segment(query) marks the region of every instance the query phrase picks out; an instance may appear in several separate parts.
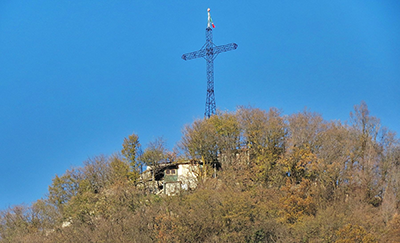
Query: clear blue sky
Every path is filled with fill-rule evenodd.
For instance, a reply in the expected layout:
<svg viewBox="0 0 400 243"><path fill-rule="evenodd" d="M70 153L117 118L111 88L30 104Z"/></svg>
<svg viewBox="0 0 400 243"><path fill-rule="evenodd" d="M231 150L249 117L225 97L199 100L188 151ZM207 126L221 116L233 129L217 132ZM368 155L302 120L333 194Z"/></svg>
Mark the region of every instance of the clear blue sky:
<svg viewBox="0 0 400 243"><path fill-rule="evenodd" d="M218 109L234 111L237 105L250 105L264 109L275 106L287 114L301 111L306 107L323 115L325 119L347 121L354 106L364 100L369 106L371 114L380 118L382 124L400 133L400 0L374 1L370 0L304 1L237 1L169 1L51 0L1 0L0 8L0 209L15 204L30 203L44 196L55 174L61 175L72 166L79 166L87 158L102 154L108 155L120 150L123 139L135 131L144 145L162 135L171 149L180 138L182 127L197 118L203 118L206 90L205 61L201 59L186 61L181 60L181 54L200 49L204 43L207 14L206 9L210 7L216 27L213 32L215 44L220 45L234 42L239 45L237 50L219 55L215 62L215 85L216 101Z"/></svg>

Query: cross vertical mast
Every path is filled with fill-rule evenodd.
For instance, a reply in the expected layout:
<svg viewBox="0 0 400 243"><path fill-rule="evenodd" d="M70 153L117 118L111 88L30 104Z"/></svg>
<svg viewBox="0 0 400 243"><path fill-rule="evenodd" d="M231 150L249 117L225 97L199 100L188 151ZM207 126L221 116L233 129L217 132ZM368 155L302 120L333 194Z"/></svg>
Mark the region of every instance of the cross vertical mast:
<svg viewBox="0 0 400 243"><path fill-rule="evenodd" d="M206 42L200 50L182 55L182 59L189 60L202 57L205 58L206 62L207 89L205 114L203 115L207 118L209 118L216 113L216 107L214 91L214 60L219 53L234 50L236 49L238 45L234 43L232 43L220 46L216 46L213 42L212 28L210 27L216 28L212 20L210 13L210 9L208 9L208 22L206 30Z"/></svg>
<svg viewBox="0 0 400 243"><path fill-rule="evenodd" d="M212 115L216 115L216 107L214 89L214 57L212 29L209 27L207 27L206 32L206 62L207 68L206 66L207 85L206 106L204 116L208 118Z"/></svg>

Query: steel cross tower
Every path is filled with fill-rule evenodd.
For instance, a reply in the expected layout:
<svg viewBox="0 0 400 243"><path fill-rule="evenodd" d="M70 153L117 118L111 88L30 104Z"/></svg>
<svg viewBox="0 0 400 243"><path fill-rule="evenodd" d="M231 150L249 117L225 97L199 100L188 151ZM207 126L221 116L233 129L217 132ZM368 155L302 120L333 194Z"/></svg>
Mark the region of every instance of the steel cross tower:
<svg viewBox="0 0 400 243"><path fill-rule="evenodd" d="M214 26L211 19L210 15L210 11L208 8L208 25L206 29L206 42L200 50L193 52L187 53L182 55L182 59L189 60L202 57L205 58L206 62L207 86L206 106L205 111L205 117L209 118L216 113L216 107L214 91L214 60L219 53L225 52L237 49L238 45L235 43L226 44L226 45L217 46L213 43L213 39L212 30L210 24Z"/></svg>

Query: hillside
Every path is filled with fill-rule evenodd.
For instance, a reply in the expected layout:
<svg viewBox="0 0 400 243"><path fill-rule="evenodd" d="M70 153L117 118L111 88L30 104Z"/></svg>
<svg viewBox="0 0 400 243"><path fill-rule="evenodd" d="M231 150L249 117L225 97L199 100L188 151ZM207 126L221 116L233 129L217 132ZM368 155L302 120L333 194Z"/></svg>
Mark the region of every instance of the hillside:
<svg viewBox="0 0 400 243"><path fill-rule="evenodd" d="M110 156L100 155L84 161L82 167L73 168L54 178L47 196L31 205L18 205L0 212L0 242L386 242L400 242L400 144L396 134L383 126L378 118L370 114L367 105L363 102L353 108L348 122L324 120L322 116L307 110L284 117L275 107L267 111L251 107L239 107L235 112L221 112L207 120L197 120L182 129L182 138L173 151L168 151L161 137L146 146L141 146L139 135L133 134L124 139L121 151ZM178 163L191 160L202 163L196 189L181 190L175 197L151 193L140 175L146 166L154 168L163 163Z"/></svg>

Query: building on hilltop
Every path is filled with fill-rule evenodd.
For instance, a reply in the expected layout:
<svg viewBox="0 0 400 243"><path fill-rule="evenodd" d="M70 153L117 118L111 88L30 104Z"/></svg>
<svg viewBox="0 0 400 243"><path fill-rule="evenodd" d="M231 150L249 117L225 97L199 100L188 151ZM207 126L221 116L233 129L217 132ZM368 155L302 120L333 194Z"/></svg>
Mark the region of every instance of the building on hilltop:
<svg viewBox="0 0 400 243"><path fill-rule="evenodd" d="M246 149L241 149L229 154L224 153L217 156L217 161L211 164L209 168L205 169L203 166L203 161L197 160L189 160L178 162L166 162L164 161L159 163L154 166L148 166L146 170L141 174L138 186L144 190L154 194L176 195L182 190L192 190L197 187L199 179L207 177L207 173L211 173L213 177L217 177L217 171L222 170L222 167L228 167L233 165L238 166L245 166L249 164L250 158L249 151Z"/></svg>
<svg viewBox="0 0 400 243"><path fill-rule="evenodd" d="M156 166L148 166L146 170L141 174L141 186L143 186L143 189L147 190L151 193L158 194L173 195L177 194L182 190L192 190L196 188L198 181L198 177L201 171L203 164L202 162L193 160L189 160L191 161L186 161L174 163L161 163Z"/></svg>

